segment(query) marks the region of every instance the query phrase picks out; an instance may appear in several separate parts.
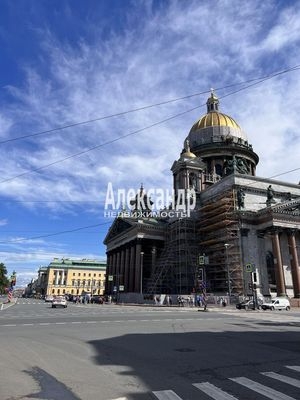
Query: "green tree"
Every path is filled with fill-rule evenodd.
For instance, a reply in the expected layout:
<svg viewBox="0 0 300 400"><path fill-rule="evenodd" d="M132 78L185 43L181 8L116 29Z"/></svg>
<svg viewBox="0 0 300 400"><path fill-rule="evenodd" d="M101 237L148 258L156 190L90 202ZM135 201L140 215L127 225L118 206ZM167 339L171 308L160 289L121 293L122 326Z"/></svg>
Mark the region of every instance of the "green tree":
<svg viewBox="0 0 300 400"><path fill-rule="evenodd" d="M5 287L6 289L9 285L9 280L7 276L7 270L5 265L3 264L5 263L0 263L0 294L6 293L5 292Z"/></svg>

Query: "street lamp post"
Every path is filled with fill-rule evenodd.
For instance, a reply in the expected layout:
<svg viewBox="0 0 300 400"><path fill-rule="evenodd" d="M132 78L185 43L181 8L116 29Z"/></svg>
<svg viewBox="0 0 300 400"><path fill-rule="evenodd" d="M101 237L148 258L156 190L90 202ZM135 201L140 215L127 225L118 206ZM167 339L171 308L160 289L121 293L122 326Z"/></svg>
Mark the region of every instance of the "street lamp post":
<svg viewBox="0 0 300 400"><path fill-rule="evenodd" d="M230 276L230 272L228 258L228 247L231 245L227 243L225 243L224 246L225 248L226 262L227 277L228 285L229 303L230 302L231 296L231 287Z"/></svg>
<svg viewBox="0 0 300 400"><path fill-rule="evenodd" d="M140 273L140 292L142 295L143 291L143 262L144 252L141 252L140 254L141 258Z"/></svg>

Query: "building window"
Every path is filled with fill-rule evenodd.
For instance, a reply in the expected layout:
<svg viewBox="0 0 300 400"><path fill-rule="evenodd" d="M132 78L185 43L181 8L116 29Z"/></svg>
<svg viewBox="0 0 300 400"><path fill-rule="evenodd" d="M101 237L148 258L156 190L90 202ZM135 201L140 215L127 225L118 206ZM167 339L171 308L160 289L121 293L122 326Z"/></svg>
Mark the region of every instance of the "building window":
<svg viewBox="0 0 300 400"><path fill-rule="evenodd" d="M93 276L96 277L96 273L95 272Z"/></svg>
<svg viewBox="0 0 300 400"><path fill-rule="evenodd" d="M86 273L84 273L83 275L85 278L86 274Z"/></svg>
<svg viewBox="0 0 300 400"><path fill-rule="evenodd" d="M75 272L73 272L73 276L75 276Z"/></svg>
<svg viewBox="0 0 300 400"><path fill-rule="evenodd" d="M78 286L80 286L80 280L78 280Z"/></svg>
<svg viewBox="0 0 300 400"><path fill-rule="evenodd" d="M81 273L78 273L78 276L81 276Z"/></svg>
<svg viewBox="0 0 300 400"><path fill-rule="evenodd" d="M58 296L60 293L60 289L58 289L57 292Z"/></svg>

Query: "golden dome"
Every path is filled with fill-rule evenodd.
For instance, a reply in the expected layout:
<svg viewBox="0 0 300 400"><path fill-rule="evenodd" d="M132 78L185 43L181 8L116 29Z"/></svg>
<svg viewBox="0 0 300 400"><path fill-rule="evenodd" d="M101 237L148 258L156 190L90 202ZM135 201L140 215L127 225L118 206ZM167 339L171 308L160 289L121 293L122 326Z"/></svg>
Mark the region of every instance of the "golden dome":
<svg viewBox="0 0 300 400"><path fill-rule="evenodd" d="M183 150L180 157L181 159L188 158L197 158L197 156L193 153L190 151L190 147L189 140L186 140L184 149Z"/></svg>
<svg viewBox="0 0 300 400"><path fill-rule="evenodd" d="M227 115L216 111L210 111L205 115L203 116L192 126L191 131L195 131L199 129L210 127L221 126L233 128L237 129L241 129L234 119Z"/></svg>
<svg viewBox="0 0 300 400"><path fill-rule="evenodd" d="M196 158L197 156L193 153L189 151L187 151L181 154L181 158Z"/></svg>

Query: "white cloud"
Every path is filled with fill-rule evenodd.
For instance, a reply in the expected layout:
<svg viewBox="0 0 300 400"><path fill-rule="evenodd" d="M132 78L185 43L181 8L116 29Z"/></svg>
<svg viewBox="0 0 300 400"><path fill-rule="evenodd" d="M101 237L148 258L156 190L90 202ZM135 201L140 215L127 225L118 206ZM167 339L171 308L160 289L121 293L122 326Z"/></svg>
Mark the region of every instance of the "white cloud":
<svg viewBox="0 0 300 400"><path fill-rule="evenodd" d="M74 47L61 42L52 31L41 32L41 47L51 75L45 76L41 70L26 66L27 80L23 88L11 87L10 92L16 101L2 110L3 121L14 121L14 125L6 124L6 132L11 125L11 135L35 132L111 114L157 102L263 75L265 70L282 69L297 62L293 55L299 39L298 6L277 11L276 19L272 2L249 2L240 7L240 1L215 2L213 8L210 1L174 2L155 13L146 5L140 22L125 29L123 35L113 34L105 40L92 43L82 41ZM119 185L138 187L142 181L145 187L173 184L169 168L181 152L183 141L194 121L206 112L204 108L92 151L0 185L0 192L19 200L43 200L56 199L77 201L98 200L105 191L108 180ZM297 167L300 146L297 128L298 118L295 104L299 103L299 86L298 71L264 83L258 87L224 99L221 103L222 111L234 117L243 126L261 159L258 171L261 176L271 176L275 173ZM205 102L206 96L193 99L80 126L18 142L0 150L2 161L0 168L1 176L8 178L59 160L135 131ZM42 203L53 212L72 209L72 204ZM284 65L278 65L278 52L284 48ZM37 203L25 203L29 208L37 207ZM295 181L295 176L286 175L287 180ZM292 33L288 38L287 33L292 25ZM290 156L286 160L287 149ZM91 26L96 32L97 26Z"/></svg>

